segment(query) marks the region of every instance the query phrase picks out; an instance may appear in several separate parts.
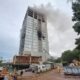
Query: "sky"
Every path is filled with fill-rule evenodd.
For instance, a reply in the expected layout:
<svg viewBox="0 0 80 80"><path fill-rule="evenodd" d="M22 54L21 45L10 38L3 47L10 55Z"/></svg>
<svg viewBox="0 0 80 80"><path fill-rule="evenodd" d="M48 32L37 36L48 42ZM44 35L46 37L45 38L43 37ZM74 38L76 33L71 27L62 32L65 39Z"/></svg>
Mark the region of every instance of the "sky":
<svg viewBox="0 0 80 80"><path fill-rule="evenodd" d="M0 0L0 57L3 57L3 59L12 59L13 56L17 54L18 54L19 50L20 40L20 30L22 26L23 20L28 7L28 6L35 7L36 9L38 8L46 15L48 20L47 21L48 34L49 44L49 51L50 55L57 57L61 56L62 52L66 51L64 50L70 50L68 49L72 50L75 46L75 39L77 36L73 29L72 28L73 22L71 20L72 16L73 12L72 14L71 4L66 2L68 1L66 0Z"/></svg>

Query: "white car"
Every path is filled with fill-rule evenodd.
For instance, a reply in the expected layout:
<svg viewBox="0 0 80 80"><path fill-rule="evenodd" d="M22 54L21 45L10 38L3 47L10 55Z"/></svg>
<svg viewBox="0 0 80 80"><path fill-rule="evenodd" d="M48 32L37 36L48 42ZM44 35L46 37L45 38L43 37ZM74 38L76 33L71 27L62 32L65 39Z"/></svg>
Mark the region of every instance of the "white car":
<svg viewBox="0 0 80 80"><path fill-rule="evenodd" d="M40 65L38 65L38 72L42 72L46 71L46 66L42 64Z"/></svg>
<svg viewBox="0 0 80 80"><path fill-rule="evenodd" d="M41 64L37 64L36 66L35 64L33 68L32 66L32 72L34 72L38 73L43 72L47 70L45 65Z"/></svg>

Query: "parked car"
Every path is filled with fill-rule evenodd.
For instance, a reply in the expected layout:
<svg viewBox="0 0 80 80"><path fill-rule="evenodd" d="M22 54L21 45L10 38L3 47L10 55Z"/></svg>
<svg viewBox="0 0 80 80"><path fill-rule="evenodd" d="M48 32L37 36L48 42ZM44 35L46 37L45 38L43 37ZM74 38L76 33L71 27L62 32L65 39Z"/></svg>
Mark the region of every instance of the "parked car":
<svg viewBox="0 0 80 80"><path fill-rule="evenodd" d="M38 73L43 72L47 70L46 66L42 64L36 64L38 65L34 65L32 68L32 72Z"/></svg>
<svg viewBox="0 0 80 80"><path fill-rule="evenodd" d="M34 73L38 73L38 68L39 67L35 66L33 67L32 68L32 72Z"/></svg>
<svg viewBox="0 0 80 80"><path fill-rule="evenodd" d="M51 65L49 64L45 64L46 68L46 70L50 70L51 69Z"/></svg>

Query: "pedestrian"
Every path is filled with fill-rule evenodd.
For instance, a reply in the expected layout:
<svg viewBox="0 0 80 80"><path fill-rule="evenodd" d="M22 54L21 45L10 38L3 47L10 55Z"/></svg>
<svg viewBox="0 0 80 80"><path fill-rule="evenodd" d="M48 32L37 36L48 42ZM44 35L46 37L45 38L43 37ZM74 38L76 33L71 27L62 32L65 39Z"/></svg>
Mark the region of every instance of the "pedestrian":
<svg viewBox="0 0 80 80"><path fill-rule="evenodd" d="M61 71L60 66L57 66L57 70L59 74Z"/></svg>
<svg viewBox="0 0 80 80"><path fill-rule="evenodd" d="M20 74L21 78L21 80L22 80L23 71L21 70Z"/></svg>
<svg viewBox="0 0 80 80"><path fill-rule="evenodd" d="M3 80L9 80L7 76L5 75Z"/></svg>
<svg viewBox="0 0 80 80"><path fill-rule="evenodd" d="M17 76L14 75L13 78L13 80L17 80Z"/></svg>
<svg viewBox="0 0 80 80"><path fill-rule="evenodd" d="M21 77L23 75L23 71L21 71L20 74Z"/></svg>

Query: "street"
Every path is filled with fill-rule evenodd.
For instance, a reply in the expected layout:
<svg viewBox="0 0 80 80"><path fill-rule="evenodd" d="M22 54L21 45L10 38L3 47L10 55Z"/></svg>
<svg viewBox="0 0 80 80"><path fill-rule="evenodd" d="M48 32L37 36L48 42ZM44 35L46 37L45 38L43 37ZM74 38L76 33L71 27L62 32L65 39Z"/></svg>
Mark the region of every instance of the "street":
<svg viewBox="0 0 80 80"><path fill-rule="evenodd" d="M50 71L38 74L33 73L29 72L24 72L23 76L18 78L18 80L80 80L80 77L78 76L66 76L62 73L59 73L54 70Z"/></svg>

